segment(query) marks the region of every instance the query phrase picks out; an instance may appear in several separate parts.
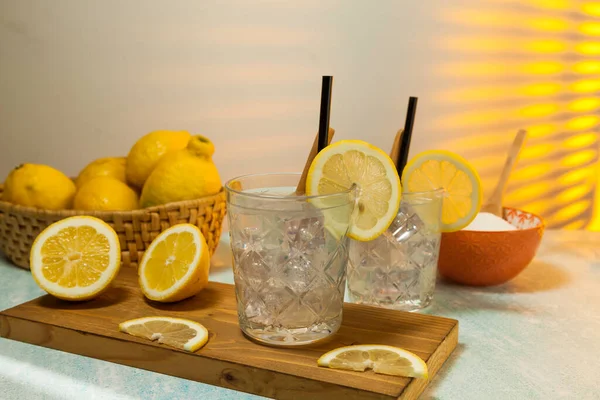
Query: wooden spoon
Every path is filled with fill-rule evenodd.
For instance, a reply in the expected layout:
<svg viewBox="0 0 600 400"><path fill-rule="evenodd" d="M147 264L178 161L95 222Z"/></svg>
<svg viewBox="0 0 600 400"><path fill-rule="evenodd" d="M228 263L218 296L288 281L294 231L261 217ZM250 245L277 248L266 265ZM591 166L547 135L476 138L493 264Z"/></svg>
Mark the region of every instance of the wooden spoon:
<svg viewBox="0 0 600 400"><path fill-rule="evenodd" d="M318 152L318 132L317 134L312 147L305 164L304 168L296 190L296 195L304 195L306 188L306 181L309 169L312 163ZM328 139L327 143L330 144L335 132L334 128L329 128L328 133Z"/></svg>
<svg viewBox="0 0 600 400"><path fill-rule="evenodd" d="M404 131L405 130L402 129L398 130L393 143L391 151L389 155L393 162L397 169L398 166L397 164L398 162L398 157L400 149L400 145ZM400 178L402 178L401 175Z"/></svg>
<svg viewBox="0 0 600 400"><path fill-rule="evenodd" d="M503 198L510 175L517 161L521 149L525 140L526 134L526 130L519 130L508 152L504 167L501 174L498 182L492 194L481 208L481 212L488 212L500 217L503 217Z"/></svg>

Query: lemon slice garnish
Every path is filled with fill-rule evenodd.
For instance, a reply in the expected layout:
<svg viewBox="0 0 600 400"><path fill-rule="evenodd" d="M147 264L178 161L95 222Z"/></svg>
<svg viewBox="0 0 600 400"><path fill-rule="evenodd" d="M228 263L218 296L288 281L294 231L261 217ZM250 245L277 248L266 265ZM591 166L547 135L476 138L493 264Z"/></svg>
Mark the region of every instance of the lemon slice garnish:
<svg viewBox="0 0 600 400"><path fill-rule="evenodd" d="M204 237L197 226L190 224L177 224L162 232L154 239L142 257L138 271L140 286L145 296L151 300L163 302L175 302L193 296L205 287L208 282L210 264L209 251Z"/></svg>
<svg viewBox="0 0 600 400"><path fill-rule="evenodd" d="M401 197L401 190L400 181L392 160L380 149L363 141L355 140L342 140L327 147L316 156L309 169L307 177L306 191L309 196L339 193L349 189L356 185L358 194L356 216L348 231L348 236L353 239L361 241L369 241L383 233L389 226L397 214Z"/></svg>
<svg viewBox="0 0 600 400"><path fill-rule="evenodd" d="M119 330L134 336L144 338L177 348L192 352L196 351L207 343L209 335L207 329L199 323L185 319L166 317L146 317L144 318L132 319L119 324Z"/></svg>
<svg viewBox="0 0 600 400"><path fill-rule="evenodd" d="M444 198L442 212L441 231L446 232L458 231L468 225L475 217L481 208L482 196L481 182L478 174L474 167L462 157L452 152L441 150L433 150L423 152L415 156L406 166L403 172L402 181L404 189L410 192L421 192L444 188Z"/></svg>
<svg viewBox="0 0 600 400"><path fill-rule="evenodd" d="M114 230L102 220L87 216L76 216L61 220L49 226L38 235L32 247L30 254L30 267L33 278L41 288L53 296L66 300L87 300L96 296L106 289L117 275L120 268L121 254L118 236Z"/></svg>
<svg viewBox="0 0 600 400"><path fill-rule="evenodd" d="M321 356L317 362L319 366L361 372L371 368L376 373L388 375L421 378L428 379L428 369L426 363L418 356L408 351L397 347L382 345L355 345L335 349Z"/></svg>

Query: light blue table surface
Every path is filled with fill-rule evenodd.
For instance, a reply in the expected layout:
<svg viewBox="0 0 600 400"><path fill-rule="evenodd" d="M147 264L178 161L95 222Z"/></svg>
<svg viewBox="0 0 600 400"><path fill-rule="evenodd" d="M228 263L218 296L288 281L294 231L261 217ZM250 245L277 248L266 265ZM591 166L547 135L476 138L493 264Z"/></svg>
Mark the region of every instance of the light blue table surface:
<svg viewBox="0 0 600 400"><path fill-rule="evenodd" d="M421 397L427 399L600 399L600 233L547 231L537 258L524 272L508 284L489 288L469 288L438 282L434 302L425 312L460 320L459 345ZM262 398L225 389L0 338L0 399L62 399L243 399ZM29 273L0 259L0 309L5 309L42 295ZM230 254L225 235L213 260L210 280L231 283Z"/></svg>

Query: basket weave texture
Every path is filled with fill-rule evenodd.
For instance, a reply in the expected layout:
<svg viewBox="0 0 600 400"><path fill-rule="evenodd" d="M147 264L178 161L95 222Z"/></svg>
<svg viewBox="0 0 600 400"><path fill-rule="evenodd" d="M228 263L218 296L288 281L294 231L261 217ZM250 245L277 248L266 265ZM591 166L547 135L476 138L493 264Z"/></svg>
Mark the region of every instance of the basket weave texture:
<svg viewBox="0 0 600 400"><path fill-rule="evenodd" d="M119 238L122 254L122 266L136 268L141 257L154 238L163 231L176 224L189 223L198 226L206 239L211 256L218 246L224 217L226 213L226 201L224 189L217 194L194 200L181 201L139 210L114 212L108 211L96 211L66 210L52 211L20 206L0 201L0 249L5 256L17 266L29 269L29 253L35 239L40 232L52 223L71 216L87 215L99 218L109 224L116 232ZM0 185L0 196L4 187Z"/></svg>

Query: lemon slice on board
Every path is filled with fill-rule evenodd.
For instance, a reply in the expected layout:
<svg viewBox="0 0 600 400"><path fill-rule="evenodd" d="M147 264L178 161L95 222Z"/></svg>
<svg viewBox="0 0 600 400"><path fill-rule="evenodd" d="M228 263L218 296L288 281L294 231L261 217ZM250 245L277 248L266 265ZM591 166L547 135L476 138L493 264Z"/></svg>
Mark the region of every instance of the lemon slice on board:
<svg viewBox="0 0 600 400"><path fill-rule="evenodd" d="M115 231L102 220L87 216L76 216L61 220L50 225L37 236L30 252L30 267L33 278L40 287L50 294L61 299L78 301L91 299L106 289L117 275L120 268L121 256L119 240Z"/></svg>
<svg viewBox="0 0 600 400"><path fill-rule="evenodd" d="M480 177L474 167L462 157L452 152L441 150L430 150L418 154L407 164L403 172L402 181L405 190L409 192L420 192L443 188L444 194L441 231L446 232L457 231L465 227L475 218L481 207L482 193Z"/></svg>
<svg viewBox="0 0 600 400"><path fill-rule="evenodd" d="M207 329L199 323L186 319L166 317L143 317L145 318L132 319L119 324L119 330L130 335L147 339L176 348L192 352L196 351L207 343L209 334Z"/></svg>
<svg viewBox="0 0 600 400"><path fill-rule="evenodd" d="M142 257L138 271L140 288L148 299L161 302L175 302L195 295L207 285L210 266L210 257L205 238L197 226L190 224L177 224L160 233L152 242Z"/></svg>
<svg viewBox="0 0 600 400"><path fill-rule="evenodd" d="M330 145L318 153L311 165L307 176L306 191L308 196L324 195L342 192L349 189L355 184L358 189L358 194L356 216L348 231L348 236L353 239L361 241L369 241L383 233L389 226L397 214L401 197L401 189L400 180L393 162L381 149L362 141L356 140L343 140Z"/></svg>
<svg viewBox="0 0 600 400"><path fill-rule="evenodd" d="M368 369L372 369L375 373L388 375L421 378L428 379L428 369L426 364L421 358L414 354L403 349L391 346L381 345L355 345L335 349L321 356L317 362L319 366L324 367L362 372Z"/></svg>

